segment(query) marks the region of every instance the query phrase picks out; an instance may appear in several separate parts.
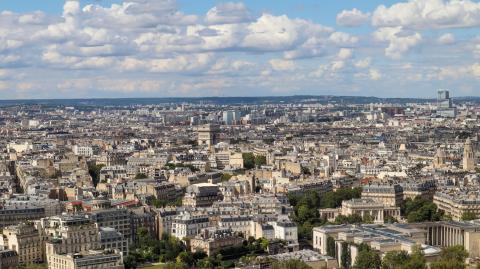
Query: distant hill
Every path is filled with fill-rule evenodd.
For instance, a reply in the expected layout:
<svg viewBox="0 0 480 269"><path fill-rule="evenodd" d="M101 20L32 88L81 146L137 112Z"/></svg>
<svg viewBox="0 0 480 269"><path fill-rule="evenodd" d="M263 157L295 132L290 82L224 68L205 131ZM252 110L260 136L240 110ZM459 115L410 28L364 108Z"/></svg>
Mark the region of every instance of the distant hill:
<svg viewBox="0 0 480 269"><path fill-rule="evenodd" d="M209 97L187 98L110 98L88 99L54 99L10 100L0 100L0 106L25 105L69 106L120 106L143 105L174 104L188 103L224 105L257 104L303 103L320 103L324 104L329 103L356 104L383 103L391 103L398 104L434 102L434 99L411 98L387 98L354 96L338 96L324 95L320 96L310 95L298 95L294 96L276 96L254 97ZM480 97L457 97L452 99L456 102L469 102L480 103Z"/></svg>

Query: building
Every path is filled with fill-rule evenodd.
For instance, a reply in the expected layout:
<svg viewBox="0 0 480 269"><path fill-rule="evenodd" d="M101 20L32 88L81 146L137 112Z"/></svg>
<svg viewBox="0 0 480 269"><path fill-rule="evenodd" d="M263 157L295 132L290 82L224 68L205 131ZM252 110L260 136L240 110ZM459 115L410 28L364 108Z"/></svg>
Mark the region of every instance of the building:
<svg viewBox="0 0 480 269"><path fill-rule="evenodd" d="M86 217L90 219L97 224L99 228L114 228L118 232L122 234L130 243L133 239L133 235L132 233L130 215L127 209L119 209L113 208L109 209L94 211L87 214Z"/></svg>
<svg viewBox="0 0 480 269"><path fill-rule="evenodd" d="M446 155L444 150L443 149L439 147L436 152L435 156L434 157L433 164L433 168L438 169L444 168L445 166Z"/></svg>
<svg viewBox="0 0 480 269"><path fill-rule="evenodd" d="M215 202L221 199L221 193L218 185L209 183L200 183L198 184L194 184L187 187L185 196L184 197L182 203L183 206L198 207L206 207L210 206Z"/></svg>
<svg viewBox="0 0 480 269"><path fill-rule="evenodd" d="M176 237L180 239L189 238L195 237L201 230L208 227L210 223L208 216L204 215L194 215L190 213L184 213L184 214L177 216L172 223L172 230L171 234Z"/></svg>
<svg viewBox="0 0 480 269"><path fill-rule="evenodd" d="M69 254L63 255L56 255L58 254L51 255L48 267L50 269L89 269L93 268L98 269L124 269L123 259L122 252L115 250L95 251L89 250L91 251L84 251L80 253Z"/></svg>
<svg viewBox="0 0 480 269"><path fill-rule="evenodd" d="M12 250L16 251L17 255L18 265L23 266L31 265L36 264L40 264L44 262L45 250L45 237L41 236L40 233L32 223L21 223L17 225L5 227L3 230L3 247Z"/></svg>
<svg viewBox="0 0 480 269"><path fill-rule="evenodd" d="M214 145L218 142L218 137L219 127L216 125L209 124L207 125L201 126L197 128L198 141L198 145L201 146L205 146L210 147Z"/></svg>
<svg viewBox="0 0 480 269"><path fill-rule="evenodd" d="M6 250L0 250L0 268L3 269L13 269L18 268L18 255L16 251L8 249L4 249Z"/></svg>
<svg viewBox="0 0 480 269"><path fill-rule="evenodd" d="M374 223L384 223L386 217L391 217L397 219L401 218L400 213L400 207L387 206L384 204L368 198L363 198L359 199L352 199L347 201L343 201L341 207L336 209L319 209L320 218L325 218L330 221L334 221L337 216L342 215L344 216L357 215L362 217L362 219L368 216L370 216Z"/></svg>
<svg viewBox="0 0 480 269"><path fill-rule="evenodd" d="M184 210L183 208L171 207L164 207L166 208L153 209L156 211L155 222L157 234L157 239L161 239L164 234L171 234L172 230L172 224L174 220L174 219L181 213L179 212Z"/></svg>
<svg viewBox="0 0 480 269"><path fill-rule="evenodd" d="M15 204L11 205L6 205L0 206L0 228L21 223L22 222L37 220L41 218L45 217L45 208L40 207L27 204Z"/></svg>
<svg viewBox="0 0 480 269"><path fill-rule="evenodd" d="M94 250L100 249L99 232L97 224L96 224L84 216L76 215L62 215L59 216L44 218L36 222L37 229L41 232L41 235L47 239L46 248L47 262L50 264L52 256L57 254L61 255L71 253L79 253L83 251Z"/></svg>
<svg viewBox="0 0 480 269"><path fill-rule="evenodd" d="M444 211L446 215L450 216L454 220L459 221L465 213L470 213L480 217L480 196L478 195L478 191L465 188L448 188L436 192L433 198L433 202L437 205L438 209Z"/></svg>
<svg viewBox="0 0 480 269"><path fill-rule="evenodd" d="M438 91L437 104L437 116L438 116L446 118L455 118L457 114L457 110L453 105L451 97L450 99L449 91L447 90L440 90Z"/></svg>
<svg viewBox="0 0 480 269"><path fill-rule="evenodd" d="M351 257L350 264L354 264L358 253L358 245L363 243L368 245L374 250L378 251L382 255L390 251L399 251L403 250L411 253L415 247L421 247L427 259L431 260L441 254L441 247L431 246L425 244L427 238L425 230L408 224L398 224L379 225L372 224L368 225L327 225L313 228L313 247L320 252L320 254L332 256L336 258L340 265L343 251L348 251Z"/></svg>
<svg viewBox="0 0 480 269"><path fill-rule="evenodd" d="M426 230L426 239L425 244L440 247L447 247L459 245L463 246L465 250L469 253L469 257L474 258L480 256L480 249L478 245L480 238L480 223L479 220L468 222L458 221L451 221L429 222L420 223L409 225L414 228Z"/></svg>
<svg viewBox="0 0 480 269"><path fill-rule="evenodd" d="M152 238L156 238L156 230L155 219L156 213L148 207L142 206L144 207L140 207L129 209L130 224L132 237L133 238L133 242L137 242L138 238L137 239L138 232L142 229L146 230L146 231Z"/></svg>
<svg viewBox="0 0 480 269"><path fill-rule="evenodd" d="M475 171L475 155L472 143L469 137L467 139L464 145L463 160L463 170L470 172Z"/></svg>
<svg viewBox="0 0 480 269"><path fill-rule="evenodd" d="M375 201L391 207L399 207L403 202L403 189L400 185L396 184L383 184L377 183L379 184L371 184L363 186L363 190L361 196L363 198L369 198Z"/></svg>
<svg viewBox="0 0 480 269"><path fill-rule="evenodd" d="M89 146L84 146L74 145L72 148L73 153L78 156L90 157L93 156L93 148Z"/></svg>
<svg viewBox="0 0 480 269"><path fill-rule="evenodd" d="M242 246L244 239L240 236L234 233L231 229L219 228L206 228L201 230L199 234L190 240L190 247L192 252L204 252L209 256L213 255L223 248Z"/></svg>
<svg viewBox="0 0 480 269"><path fill-rule="evenodd" d="M123 256L127 256L129 251L128 246L129 246L128 241L121 233L117 231L113 228L100 228L99 231L99 236L101 247L101 248L105 250L110 249L116 249L122 252Z"/></svg>

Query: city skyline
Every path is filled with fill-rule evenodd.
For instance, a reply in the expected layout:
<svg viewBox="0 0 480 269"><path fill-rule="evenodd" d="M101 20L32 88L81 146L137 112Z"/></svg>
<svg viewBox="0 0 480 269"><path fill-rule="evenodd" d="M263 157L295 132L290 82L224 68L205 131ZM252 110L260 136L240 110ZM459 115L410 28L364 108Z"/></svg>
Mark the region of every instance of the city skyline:
<svg viewBox="0 0 480 269"><path fill-rule="evenodd" d="M450 89L453 97L468 96L480 96L478 85L480 78L480 36L477 32L480 21L480 2L471 0L420 0L398 1L338 1L327 3L312 1L235 1L147 0L69 1L55 0L43 2L29 0L15 3L10 1L0 1L0 99L138 98L144 97L263 96L320 95L433 98L438 88Z"/></svg>

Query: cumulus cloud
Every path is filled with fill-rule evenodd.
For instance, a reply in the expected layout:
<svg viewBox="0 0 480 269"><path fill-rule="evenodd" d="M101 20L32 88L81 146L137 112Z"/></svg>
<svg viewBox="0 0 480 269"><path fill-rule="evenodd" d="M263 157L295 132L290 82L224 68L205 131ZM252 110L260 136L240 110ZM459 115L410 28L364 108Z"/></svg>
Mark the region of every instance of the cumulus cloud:
<svg viewBox="0 0 480 269"><path fill-rule="evenodd" d="M269 61L269 63L272 69L276 71L291 71L295 69L296 67L295 63L293 61L280 59L273 59Z"/></svg>
<svg viewBox="0 0 480 269"><path fill-rule="evenodd" d="M337 24L342 26L349 27L357 27L362 25L369 21L370 17L370 13L365 13L355 8L351 10L344 10L340 13L337 15L336 20Z"/></svg>
<svg viewBox="0 0 480 269"><path fill-rule="evenodd" d="M373 35L375 39L382 42L388 42L389 44L385 51L385 56L395 59L400 59L407 52L411 49L416 46L422 41L422 37L420 33L416 32L408 31L403 30L402 27L386 27L378 29Z"/></svg>
<svg viewBox="0 0 480 269"><path fill-rule="evenodd" d="M469 0L410 0L406 2L397 3L389 7L382 5L375 10L372 17L372 22L374 26L381 27L394 27L401 26L413 29L426 29L431 28L435 29L444 28L473 27L480 25L480 3Z"/></svg>
<svg viewBox="0 0 480 269"><path fill-rule="evenodd" d="M223 24L244 23L249 22L253 20L253 17L250 12L247 8L243 3L237 3L230 2L226 3L222 3L214 7L208 11L206 15L205 20L208 24Z"/></svg>

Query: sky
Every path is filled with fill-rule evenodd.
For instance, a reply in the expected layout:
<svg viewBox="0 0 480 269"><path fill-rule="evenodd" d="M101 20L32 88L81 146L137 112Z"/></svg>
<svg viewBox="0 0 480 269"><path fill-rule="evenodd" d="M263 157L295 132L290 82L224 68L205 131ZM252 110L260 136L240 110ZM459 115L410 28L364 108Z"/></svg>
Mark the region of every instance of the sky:
<svg viewBox="0 0 480 269"><path fill-rule="evenodd" d="M353 95L387 97L435 97L437 89L450 89L452 96L480 96L480 1L474 0L370 0L366 1L350 0L323 1L313 0L255 0L235 1L195 0L24 0L20 1L0 0L0 99L154 97L230 96L317 95Z"/></svg>

